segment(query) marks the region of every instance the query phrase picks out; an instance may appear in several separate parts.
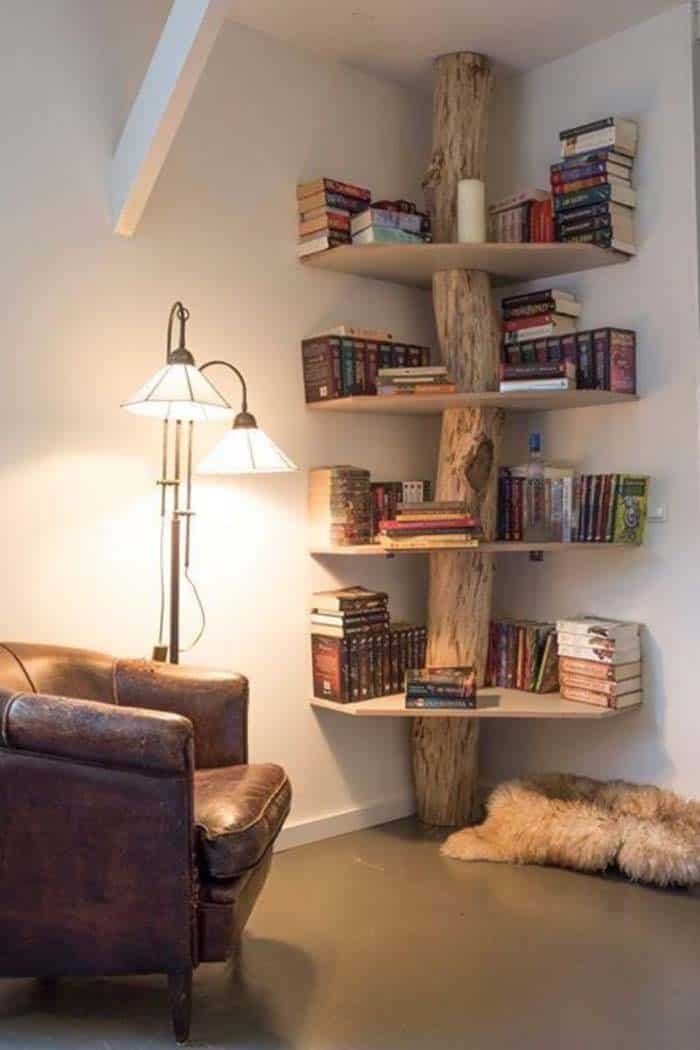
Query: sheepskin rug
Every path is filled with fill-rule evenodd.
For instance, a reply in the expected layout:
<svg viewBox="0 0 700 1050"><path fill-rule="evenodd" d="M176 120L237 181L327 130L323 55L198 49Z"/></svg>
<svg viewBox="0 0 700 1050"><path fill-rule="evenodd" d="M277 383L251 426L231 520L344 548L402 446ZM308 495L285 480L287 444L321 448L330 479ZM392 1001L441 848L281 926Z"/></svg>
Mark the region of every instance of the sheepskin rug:
<svg viewBox="0 0 700 1050"><path fill-rule="evenodd" d="M488 799L486 820L479 826L466 828L450 836L441 848L445 856L468 861L490 861L561 866L587 872L600 872L615 864L631 880L663 886L700 883L700 802L687 801L670 792L651 785L637 785L619 780L608 782L567 774L549 774L506 782L498 786Z"/></svg>

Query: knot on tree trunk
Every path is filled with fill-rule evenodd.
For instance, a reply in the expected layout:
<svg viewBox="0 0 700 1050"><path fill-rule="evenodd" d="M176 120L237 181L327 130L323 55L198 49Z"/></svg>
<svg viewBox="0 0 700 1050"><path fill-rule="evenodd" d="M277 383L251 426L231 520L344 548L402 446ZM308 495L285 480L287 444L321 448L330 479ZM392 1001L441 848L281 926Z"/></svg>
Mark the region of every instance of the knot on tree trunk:
<svg viewBox="0 0 700 1050"><path fill-rule="evenodd" d="M491 476L494 459L494 446L492 440L485 435L480 435L465 457L462 463L463 474L470 488L477 494L484 494Z"/></svg>

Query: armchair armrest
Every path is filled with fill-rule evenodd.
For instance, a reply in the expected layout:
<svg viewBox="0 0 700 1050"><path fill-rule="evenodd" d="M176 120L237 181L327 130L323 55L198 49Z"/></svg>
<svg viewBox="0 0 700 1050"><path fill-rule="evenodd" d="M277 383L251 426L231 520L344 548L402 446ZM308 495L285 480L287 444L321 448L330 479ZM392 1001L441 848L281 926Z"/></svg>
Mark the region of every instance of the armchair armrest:
<svg viewBox="0 0 700 1050"><path fill-rule="evenodd" d="M195 763L197 769L246 764L248 757L247 735L248 681L244 676L215 670L208 670L141 660L118 660L115 667L114 690L117 703L156 711L173 712L186 717L194 725Z"/></svg>
<svg viewBox="0 0 700 1050"><path fill-rule="evenodd" d="M188 720L175 714L118 707L99 702L36 694L11 694L0 692L0 742L7 748L105 765L136 768L155 772L183 773L192 768L192 726Z"/></svg>

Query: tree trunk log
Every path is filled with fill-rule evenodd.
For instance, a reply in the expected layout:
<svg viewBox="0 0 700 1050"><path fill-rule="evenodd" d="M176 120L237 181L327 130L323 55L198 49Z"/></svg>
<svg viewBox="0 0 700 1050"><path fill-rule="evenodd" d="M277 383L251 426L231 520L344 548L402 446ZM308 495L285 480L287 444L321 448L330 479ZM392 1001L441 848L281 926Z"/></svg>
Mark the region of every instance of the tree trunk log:
<svg viewBox="0 0 700 1050"><path fill-rule="evenodd" d="M438 58L434 106L433 157L424 182L436 241L455 241L457 184L461 178L484 177L487 107L491 84L490 62L484 56L462 53ZM479 686L484 684L493 576L493 556L470 551L435 553L430 556L428 665L436 666L474 665ZM434 275L433 292L435 316L443 361L460 390L483 391L496 389L500 330L491 300L488 274L470 271L448 271ZM448 827L471 822L474 815L478 768L478 720L430 717L413 721L413 765L419 816L424 822ZM443 415L436 493L437 500L463 500L469 512L481 518L486 538L493 538L496 522L497 465L504 413L493 409L447 410Z"/></svg>

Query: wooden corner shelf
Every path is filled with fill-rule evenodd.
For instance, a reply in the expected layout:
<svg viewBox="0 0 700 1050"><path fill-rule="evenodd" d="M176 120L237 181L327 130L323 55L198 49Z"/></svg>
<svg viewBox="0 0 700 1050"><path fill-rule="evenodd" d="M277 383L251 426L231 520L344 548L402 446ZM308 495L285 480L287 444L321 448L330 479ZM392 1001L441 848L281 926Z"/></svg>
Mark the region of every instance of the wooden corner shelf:
<svg viewBox="0 0 700 1050"><path fill-rule="evenodd" d="M502 408L513 411L550 411L629 403L639 401L639 396L604 390L577 389L564 391L483 392L479 393L463 392L448 394L406 394L363 396L352 396L310 403L306 407L312 411L322 413L394 414L403 415L424 415L439 414L445 410L478 407Z"/></svg>
<svg viewBox="0 0 700 1050"><path fill-rule="evenodd" d="M450 270L474 270L487 272L497 285L553 277L628 262L630 257L621 253L587 244L575 243L541 243L512 244L480 243L395 244L343 245L303 258L301 263L312 268L395 282L430 289L434 273Z"/></svg>
<svg viewBox="0 0 700 1050"><path fill-rule="evenodd" d="M358 717L448 718L495 719L532 719L597 720L606 719L640 709L641 704L617 710L565 700L557 693L539 694L510 689L488 687L478 690L477 708L469 710L434 709L406 709L404 694L398 694L356 702L344 703L314 697L308 702L314 707L334 711L342 715Z"/></svg>
<svg viewBox="0 0 700 1050"><path fill-rule="evenodd" d="M346 557L351 556L390 557L395 555L416 554L423 555L436 552L472 550L476 552L495 554L541 551L545 553L561 553L590 550L595 551L632 550L639 549L637 545L624 543L564 542L545 542L496 541L482 543L477 547L462 547L452 546L440 548L411 548L404 550L387 550L378 543L350 546L331 546L310 548L311 556L337 556Z"/></svg>

